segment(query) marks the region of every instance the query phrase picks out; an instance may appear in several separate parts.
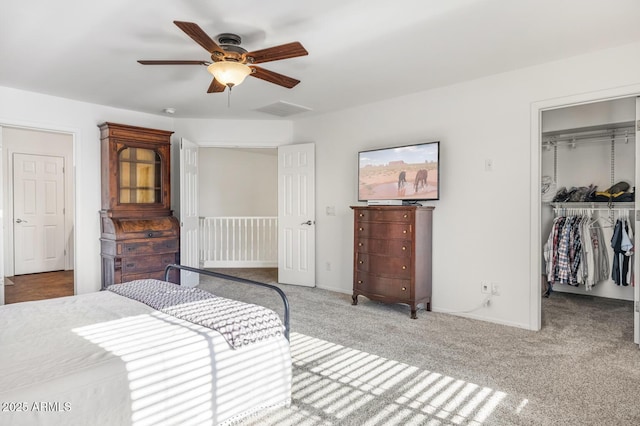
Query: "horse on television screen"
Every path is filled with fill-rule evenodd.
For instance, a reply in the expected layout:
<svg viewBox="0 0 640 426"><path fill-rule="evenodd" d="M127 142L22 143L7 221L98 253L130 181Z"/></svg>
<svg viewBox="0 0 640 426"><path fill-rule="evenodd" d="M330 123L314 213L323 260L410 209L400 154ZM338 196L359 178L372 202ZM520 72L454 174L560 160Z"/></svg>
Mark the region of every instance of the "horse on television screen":
<svg viewBox="0 0 640 426"><path fill-rule="evenodd" d="M420 169L417 173L415 178L414 185L414 192L418 192L419 189L427 186L428 171L425 169Z"/></svg>
<svg viewBox="0 0 640 426"><path fill-rule="evenodd" d="M398 180L398 189L399 189L403 188L406 184L406 173L407 172L403 171L401 172L400 172Z"/></svg>

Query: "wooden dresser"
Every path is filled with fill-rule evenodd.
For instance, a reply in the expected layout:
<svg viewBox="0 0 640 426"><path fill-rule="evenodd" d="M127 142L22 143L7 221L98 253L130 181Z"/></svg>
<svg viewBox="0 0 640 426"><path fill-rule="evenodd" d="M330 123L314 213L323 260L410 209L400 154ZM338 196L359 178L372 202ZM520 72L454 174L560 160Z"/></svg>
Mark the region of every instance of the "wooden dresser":
<svg viewBox="0 0 640 426"><path fill-rule="evenodd" d="M164 279L164 268L171 263L179 263L179 222L172 214L170 207L170 137L173 132L111 123L105 123L99 126L101 133L102 183L101 235L102 289L110 285L145 278ZM178 283L178 271L172 271L170 281Z"/></svg>
<svg viewBox="0 0 640 426"><path fill-rule="evenodd" d="M418 305L423 304L427 311L431 311L432 275L432 215L434 207L406 206L352 206L354 213L354 275L352 304L357 305L359 294L373 300L389 303L405 303L411 307L411 318L415 319Z"/></svg>

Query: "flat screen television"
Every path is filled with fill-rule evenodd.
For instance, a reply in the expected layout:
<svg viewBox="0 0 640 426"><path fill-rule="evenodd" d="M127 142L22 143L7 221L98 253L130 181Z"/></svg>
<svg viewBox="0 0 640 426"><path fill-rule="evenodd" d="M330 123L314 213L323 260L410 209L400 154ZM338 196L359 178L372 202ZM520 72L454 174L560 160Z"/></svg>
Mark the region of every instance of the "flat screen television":
<svg viewBox="0 0 640 426"><path fill-rule="evenodd" d="M401 200L407 202L416 201L439 200L439 141L407 145L362 151L358 152L358 200L370 202L390 200Z"/></svg>

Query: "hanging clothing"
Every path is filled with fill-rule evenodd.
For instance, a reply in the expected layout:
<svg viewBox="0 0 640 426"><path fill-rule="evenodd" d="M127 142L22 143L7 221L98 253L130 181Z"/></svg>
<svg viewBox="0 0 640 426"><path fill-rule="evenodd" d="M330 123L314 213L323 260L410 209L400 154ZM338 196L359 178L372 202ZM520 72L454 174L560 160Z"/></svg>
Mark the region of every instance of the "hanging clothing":
<svg viewBox="0 0 640 426"><path fill-rule="evenodd" d="M545 270L550 292L553 282L577 286L584 283L586 289L590 290L594 284L608 279L609 273L609 266L607 250L604 240L602 229L594 224L588 216L575 216L557 216L554 220L551 232L544 246L544 257L546 264Z"/></svg>
<svg viewBox="0 0 640 426"><path fill-rule="evenodd" d="M631 280L630 259L634 252L634 247L629 234L633 235L628 219L617 219L611 241L614 254L611 279L618 285L624 286L628 286Z"/></svg>

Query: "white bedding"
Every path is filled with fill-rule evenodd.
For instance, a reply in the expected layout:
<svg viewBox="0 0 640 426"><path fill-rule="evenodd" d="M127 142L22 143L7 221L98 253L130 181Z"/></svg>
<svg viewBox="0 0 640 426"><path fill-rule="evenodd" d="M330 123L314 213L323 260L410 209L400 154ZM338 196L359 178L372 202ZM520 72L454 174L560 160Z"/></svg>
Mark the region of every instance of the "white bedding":
<svg viewBox="0 0 640 426"><path fill-rule="evenodd" d="M85 295L0 306L0 424L15 425L157 425L226 424L266 408L290 404L291 391L291 361L288 340L280 336L233 350L222 336L213 330L163 314L143 304L107 291Z"/></svg>

